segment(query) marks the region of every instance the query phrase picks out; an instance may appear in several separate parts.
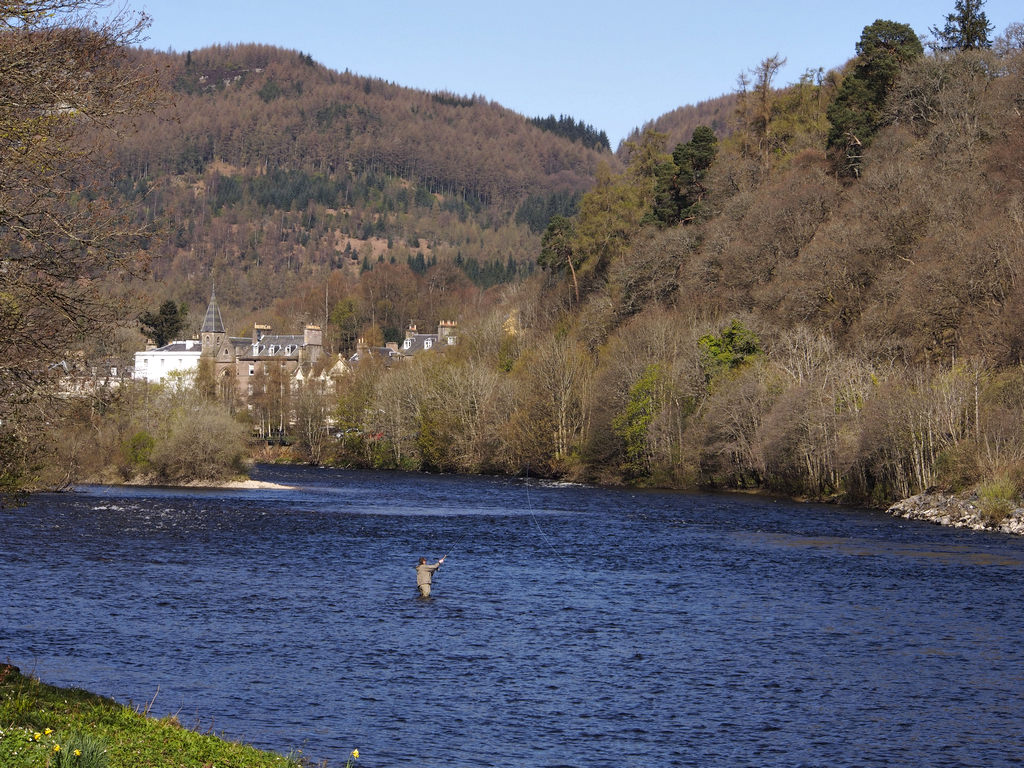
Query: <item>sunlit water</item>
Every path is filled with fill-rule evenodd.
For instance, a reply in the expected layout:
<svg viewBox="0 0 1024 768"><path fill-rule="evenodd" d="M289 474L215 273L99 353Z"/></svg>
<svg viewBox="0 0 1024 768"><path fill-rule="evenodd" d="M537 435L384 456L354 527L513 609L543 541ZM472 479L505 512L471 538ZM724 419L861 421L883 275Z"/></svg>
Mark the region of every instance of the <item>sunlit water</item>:
<svg viewBox="0 0 1024 768"><path fill-rule="evenodd" d="M27 507L0 511L0 657L54 684L79 686L197 727L284 753L294 750L337 767L358 747L361 766L1018 766L1024 758L1024 539L934 527L864 511L734 496L629 492L516 480L261 467L256 477L299 486L297 491L216 491L88 487L71 494L36 496ZM452 549L429 600L416 599L414 565L419 555L437 558Z"/></svg>

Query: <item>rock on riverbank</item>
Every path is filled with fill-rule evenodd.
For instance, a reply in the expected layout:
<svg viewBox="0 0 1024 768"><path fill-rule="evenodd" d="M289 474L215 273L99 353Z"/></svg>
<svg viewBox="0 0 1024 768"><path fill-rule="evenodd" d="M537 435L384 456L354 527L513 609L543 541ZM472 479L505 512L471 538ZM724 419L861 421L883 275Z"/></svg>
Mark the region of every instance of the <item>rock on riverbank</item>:
<svg viewBox="0 0 1024 768"><path fill-rule="evenodd" d="M978 499L975 494L965 495L956 495L936 493L923 493L898 502L888 509L889 513L902 518L928 521L933 523L951 526L1024 535L1024 508L1016 507L1001 515L987 512L977 505Z"/></svg>

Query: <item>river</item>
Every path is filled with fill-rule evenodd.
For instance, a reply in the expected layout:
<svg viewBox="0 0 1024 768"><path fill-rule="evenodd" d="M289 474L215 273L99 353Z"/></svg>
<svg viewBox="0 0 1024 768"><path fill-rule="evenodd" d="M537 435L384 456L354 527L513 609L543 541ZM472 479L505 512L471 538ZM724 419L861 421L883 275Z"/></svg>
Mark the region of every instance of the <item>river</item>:
<svg viewBox="0 0 1024 768"><path fill-rule="evenodd" d="M295 487L288 490L205 490L87 486L70 493L36 495L24 507L0 510L0 658L53 684L81 687L227 737L341 766L354 747L364 768L508 766L1020 766L1024 750L1024 538L946 528L887 517L879 512L744 496L613 490L527 480L259 466L253 477ZM451 550L428 600L416 598L414 564L420 555L435 559Z"/></svg>

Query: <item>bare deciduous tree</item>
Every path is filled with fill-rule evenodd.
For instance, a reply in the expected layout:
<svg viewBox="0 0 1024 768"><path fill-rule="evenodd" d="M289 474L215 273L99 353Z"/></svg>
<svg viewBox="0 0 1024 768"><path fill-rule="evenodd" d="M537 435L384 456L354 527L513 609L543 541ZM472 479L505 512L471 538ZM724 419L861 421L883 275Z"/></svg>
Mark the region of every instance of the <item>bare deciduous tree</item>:
<svg viewBox="0 0 1024 768"><path fill-rule="evenodd" d="M43 414L37 406L54 387L53 366L65 356L71 343L112 326L119 309L97 287L113 274L137 273L143 266L137 245L143 232L132 221L131 212L114 208L101 194L106 184L99 136L123 129L128 116L152 107L156 101L155 75L136 66L130 46L138 41L149 20L143 15L120 14L104 20L96 15L105 4L97 0L16 0L0 5L0 428L8 445L24 442Z"/></svg>
<svg viewBox="0 0 1024 768"><path fill-rule="evenodd" d="M306 454L312 464L321 464L329 437L328 432L330 409L330 402L323 379L313 378L303 384L294 399L295 417L295 428L299 446Z"/></svg>

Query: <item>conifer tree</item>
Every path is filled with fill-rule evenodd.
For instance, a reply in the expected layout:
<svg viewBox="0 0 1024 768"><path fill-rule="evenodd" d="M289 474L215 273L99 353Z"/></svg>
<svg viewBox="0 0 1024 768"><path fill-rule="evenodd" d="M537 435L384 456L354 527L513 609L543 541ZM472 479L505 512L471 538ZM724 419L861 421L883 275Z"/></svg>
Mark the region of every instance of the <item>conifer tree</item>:
<svg viewBox="0 0 1024 768"><path fill-rule="evenodd" d="M538 259L538 265L553 272L558 273L568 268L571 273L576 300L579 301L580 296L574 261L574 241L576 234L573 221L561 215L556 215L551 220L543 235L541 253Z"/></svg>
<svg viewBox="0 0 1024 768"><path fill-rule="evenodd" d="M901 67L923 53L923 46L913 29L907 25L885 20L878 20L865 28L856 47L858 55L852 70L844 80L827 112L831 127L828 138L828 146L838 157L841 172L848 175L858 175L861 152L870 142L882 123L885 101L895 82Z"/></svg>
<svg viewBox="0 0 1024 768"><path fill-rule="evenodd" d="M184 304L178 305L172 300L166 300L155 313L147 311L140 315L139 320L143 331L153 340L157 347L161 347L180 337L185 328L188 314L188 307Z"/></svg>
<svg viewBox="0 0 1024 768"><path fill-rule="evenodd" d="M940 50L971 50L989 48L993 45L989 36L993 29L982 9L985 0L956 0L954 12L947 14L944 28L933 27L929 30L936 37Z"/></svg>
<svg viewBox="0 0 1024 768"><path fill-rule="evenodd" d="M669 226L694 219L706 192L703 181L717 154L717 138L709 126L697 126L689 142L678 144L672 153L672 160L662 165L658 172L651 217L659 226Z"/></svg>

